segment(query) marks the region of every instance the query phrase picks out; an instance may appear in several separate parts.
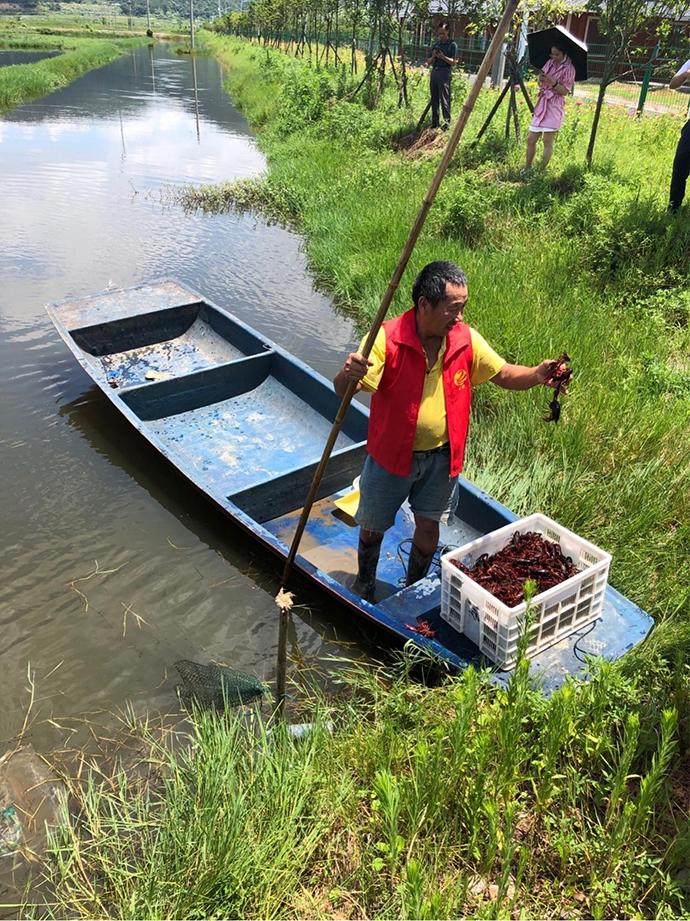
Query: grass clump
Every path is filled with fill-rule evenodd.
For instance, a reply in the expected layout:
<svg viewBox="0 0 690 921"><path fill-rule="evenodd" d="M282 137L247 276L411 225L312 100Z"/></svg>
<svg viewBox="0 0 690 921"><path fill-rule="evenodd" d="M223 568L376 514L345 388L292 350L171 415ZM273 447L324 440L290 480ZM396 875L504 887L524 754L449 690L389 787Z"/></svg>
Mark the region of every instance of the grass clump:
<svg viewBox="0 0 690 921"><path fill-rule="evenodd" d="M23 33L15 31L0 33L0 48L4 50L61 50L67 47L72 47L64 39L58 38L52 36L35 33Z"/></svg>
<svg viewBox="0 0 690 921"><path fill-rule="evenodd" d="M278 185L268 177L251 177L245 179L213 185L199 186L187 186L173 193L174 197L187 211L200 210L206 213L221 213L230 209L238 212L259 211L269 220L289 225L297 222L300 215L301 203L298 191L284 185Z"/></svg>
<svg viewBox="0 0 690 921"><path fill-rule="evenodd" d="M72 783L75 813L55 841L47 871L55 916L128 918L495 917L678 917L690 908L683 872L689 842L679 804L683 775L676 770L678 752L687 754L687 723L690 686L687 661L670 664L655 655L644 674L629 674L610 664L593 665L589 684L568 683L548 701L530 683L527 660L522 660L506 690L493 687L487 674L470 670L432 691L410 682L405 670L361 669L341 677L351 690L331 709L321 700L308 703L304 716L316 729L297 743L281 726L270 726L259 717L198 714L181 757L145 734L149 760L162 765L163 782L154 790L133 787L122 772L106 782ZM336 720L335 733L326 732L326 719Z"/></svg>

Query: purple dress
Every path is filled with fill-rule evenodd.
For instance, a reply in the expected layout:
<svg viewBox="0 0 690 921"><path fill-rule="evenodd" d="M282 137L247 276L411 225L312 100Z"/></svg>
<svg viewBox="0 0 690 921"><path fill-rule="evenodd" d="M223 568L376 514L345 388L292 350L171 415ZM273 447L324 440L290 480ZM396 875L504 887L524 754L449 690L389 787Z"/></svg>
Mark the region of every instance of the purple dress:
<svg viewBox="0 0 690 921"><path fill-rule="evenodd" d="M551 87L541 86L530 126L530 131L555 131L559 130L563 122L565 106L565 97L555 92ZM570 92L575 82L575 67L567 56L562 63L556 64L550 57L542 69L542 72L558 82Z"/></svg>

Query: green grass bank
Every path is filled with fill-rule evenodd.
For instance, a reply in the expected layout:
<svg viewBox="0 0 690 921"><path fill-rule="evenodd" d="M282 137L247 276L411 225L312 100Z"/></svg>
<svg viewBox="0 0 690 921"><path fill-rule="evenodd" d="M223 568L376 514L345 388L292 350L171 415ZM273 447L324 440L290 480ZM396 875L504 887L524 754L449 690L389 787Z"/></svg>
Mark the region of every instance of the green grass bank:
<svg viewBox="0 0 690 921"><path fill-rule="evenodd" d="M432 691L410 681L402 667L396 673L361 669L344 676L351 689L330 709L323 700L305 701L303 714L321 727L297 743L279 726L226 716L199 715L189 736L174 745L140 725L137 746L149 773L145 784L123 771L90 776L85 764L70 783L72 818L55 840L40 891L49 900L51 917L92 918L529 918L686 917L690 909L688 807L689 682L687 668L651 655L642 670L605 665L593 669L588 685L567 685L549 701L531 687L524 659L508 689L498 692L474 669Z"/></svg>
<svg viewBox="0 0 690 921"><path fill-rule="evenodd" d="M61 55L33 63L19 64L0 68L0 113L20 104L48 94L67 85L90 70L103 66L127 51L144 43L146 38L113 38L103 39L72 37L54 37L46 35L33 35L26 33L9 32L0 34L0 48L12 49L61 50Z"/></svg>

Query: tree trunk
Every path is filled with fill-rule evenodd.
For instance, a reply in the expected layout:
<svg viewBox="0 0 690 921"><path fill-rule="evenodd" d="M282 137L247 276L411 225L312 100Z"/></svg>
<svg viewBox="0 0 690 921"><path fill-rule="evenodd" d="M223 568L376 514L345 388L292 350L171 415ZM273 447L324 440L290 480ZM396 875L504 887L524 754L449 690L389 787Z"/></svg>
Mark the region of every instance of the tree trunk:
<svg viewBox="0 0 690 921"><path fill-rule="evenodd" d="M335 64L336 68L339 64L338 47L339 10L339 0L336 0L335 11L335 16L334 31L335 37L334 52Z"/></svg>
<svg viewBox="0 0 690 921"><path fill-rule="evenodd" d="M357 29L359 22L359 4L356 0L352 12L352 24L351 47L351 74L357 74L357 59L356 55L357 47Z"/></svg>
<svg viewBox="0 0 690 921"><path fill-rule="evenodd" d="M398 16L398 41L400 58L401 80L400 84L399 107L403 105L408 109L410 104L407 89L407 76L405 52L403 40L403 28L404 20Z"/></svg>
<svg viewBox="0 0 690 921"><path fill-rule="evenodd" d="M586 156L586 167L591 169L594 149L600 117L605 95L608 87L613 78L613 73L615 65L616 49L612 42L608 44L604 64L603 72L598 94L592 126Z"/></svg>

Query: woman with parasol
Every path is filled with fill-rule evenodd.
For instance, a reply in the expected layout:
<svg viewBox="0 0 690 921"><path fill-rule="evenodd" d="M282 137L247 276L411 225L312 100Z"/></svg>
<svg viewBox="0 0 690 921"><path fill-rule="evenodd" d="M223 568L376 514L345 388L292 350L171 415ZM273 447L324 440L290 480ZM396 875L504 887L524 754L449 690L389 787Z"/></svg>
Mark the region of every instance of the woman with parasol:
<svg viewBox="0 0 690 921"><path fill-rule="evenodd" d="M551 158L555 139L563 122L565 107L565 96L571 92L576 78L576 69L568 54L568 44L557 37L551 47L549 57L540 72L539 79L539 94L528 133L525 174L531 167L535 156L538 139L542 136L543 142L542 166L546 167Z"/></svg>

